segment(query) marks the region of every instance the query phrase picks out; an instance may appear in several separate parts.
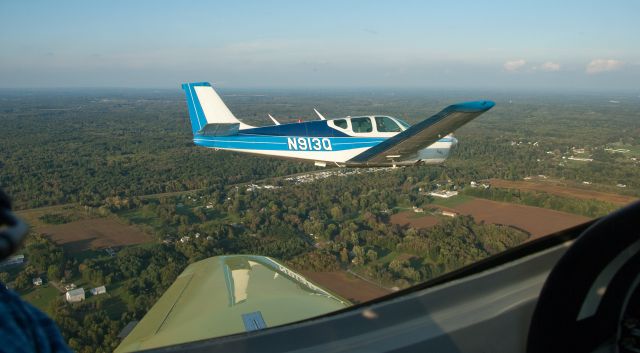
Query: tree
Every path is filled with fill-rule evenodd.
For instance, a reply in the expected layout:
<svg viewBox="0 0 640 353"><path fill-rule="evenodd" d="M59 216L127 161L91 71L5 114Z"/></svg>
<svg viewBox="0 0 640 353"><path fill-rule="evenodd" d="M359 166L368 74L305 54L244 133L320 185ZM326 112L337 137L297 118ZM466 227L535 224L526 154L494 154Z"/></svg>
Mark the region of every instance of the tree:
<svg viewBox="0 0 640 353"><path fill-rule="evenodd" d="M49 280L59 280L61 276L61 271L59 266L54 265L50 265L47 270L47 276Z"/></svg>
<svg viewBox="0 0 640 353"><path fill-rule="evenodd" d="M372 249L370 249L369 251L368 249L366 256L367 254L367 259L371 262L373 262L377 260L378 255L376 251Z"/></svg>
<svg viewBox="0 0 640 353"><path fill-rule="evenodd" d="M6 272L0 272L0 282L4 283L5 284L9 282L10 278L10 274Z"/></svg>
<svg viewBox="0 0 640 353"><path fill-rule="evenodd" d="M342 248L342 249L340 252L340 259L343 264L347 264L349 261L349 256L348 251L346 248Z"/></svg>

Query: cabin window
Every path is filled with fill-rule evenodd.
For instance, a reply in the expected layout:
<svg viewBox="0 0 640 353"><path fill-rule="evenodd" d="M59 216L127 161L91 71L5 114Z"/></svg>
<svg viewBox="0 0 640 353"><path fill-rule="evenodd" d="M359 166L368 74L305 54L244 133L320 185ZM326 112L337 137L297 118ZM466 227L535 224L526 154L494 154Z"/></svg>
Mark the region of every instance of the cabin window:
<svg viewBox="0 0 640 353"><path fill-rule="evenodd" d="M398 132L402 131L400 127L397 123L388 117L382 116L376 116L375 118L377 130L379 132Z"/></svg>
<svg viewBox="0 0 640 353"><path fill-rule="evenodd" d="M396 118L394 118L399 124L403 126L405 130L409 128L411 125L404 121L400 119Z"/></svg>
<svg viewBox="0 0 640 353"><path fill-rule="evenodd" d="M335 127L336 126L340 128L346 129L348 126L347 121L344 119L340 119L338 120L334 120Z"/></svg>
<svg viewBox="0 0 640 353"><path fill-rule="evenodd" d="M352 118L351 120L353 131L353 132L358 133L367 133L372 132L372 126L371 119L368 117L360 117L358 118Z"/></svg>

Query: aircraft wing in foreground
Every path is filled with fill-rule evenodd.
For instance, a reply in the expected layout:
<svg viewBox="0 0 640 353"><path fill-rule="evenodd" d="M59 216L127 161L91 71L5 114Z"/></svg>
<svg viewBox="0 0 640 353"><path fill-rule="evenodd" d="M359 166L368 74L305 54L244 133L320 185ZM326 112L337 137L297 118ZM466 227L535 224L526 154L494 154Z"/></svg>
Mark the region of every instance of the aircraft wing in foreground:
<svg viewBox="0 0 640 353"><path fill-rule="evenodd" d="M195 144L204 147L278 157L311 161L320 166L331 164L342 167L352 167L393 166L442 163L448 156L451 147L458 142L450 133L493 107L495 103L491 101L476 101L451 105L435 115L412 126L397 118L381 115L356 116L334 119L327 119L314 109L321 120L305 122L283 124L268 115L275 125L256 127L244 123L235 117L209 83L186 83L182 85L185 93Z"/></svg>
<svg viewBox="0 0 640 353"><path fill-rule="evenodd" d="M328 313L348 307L351 303L309 281L301 275L270 258L262 256L240 255L229 255L209 258L189 265L151 309L118 346L115 352L127 352L140 350L258 330L290 323Z"/></svg>

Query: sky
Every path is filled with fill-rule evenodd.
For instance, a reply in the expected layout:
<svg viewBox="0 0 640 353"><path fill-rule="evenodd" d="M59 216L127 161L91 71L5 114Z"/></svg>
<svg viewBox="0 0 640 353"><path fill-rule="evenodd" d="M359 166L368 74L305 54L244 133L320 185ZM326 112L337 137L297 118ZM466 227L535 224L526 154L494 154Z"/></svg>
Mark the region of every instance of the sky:
<svg viewBox="0 0 640 353"><path fill-rule="evenodd" d="M640 0L525 1L332 1L170 1L72 0L50 1L0 1L0 88L103 87L176 88L183 82L208 81L223 87L289 87L293 88L334 87L402 87L588 90L593 91L627 90L640 91Z"/></svg>

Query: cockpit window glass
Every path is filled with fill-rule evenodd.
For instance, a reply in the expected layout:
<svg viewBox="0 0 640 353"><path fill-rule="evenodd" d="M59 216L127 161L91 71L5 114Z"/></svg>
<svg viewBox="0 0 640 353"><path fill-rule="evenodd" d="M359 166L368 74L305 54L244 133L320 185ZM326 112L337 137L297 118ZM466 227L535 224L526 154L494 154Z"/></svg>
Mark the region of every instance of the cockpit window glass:
<svg viewBox="0 0 640 353"><path fill-rule="evenodd" d="M346 129L348 126L348 124L346 120L344 119L340 119L338 120L334 120L335 127L336 126L340 128Z"/></svg>
<svg viewBox="0 0 640 353"><path fill-rule="evenodd" d="M396 118L395 118L395 119L398 123L404 127L404 129L408 129L410 126L411 125L400 119Z"/></svg>
<svg viewBox="0 0 640 353"><path fill-rule="evenodd" d="M396 122L389 118L390 117L380 116L376 116L375 118L377 131L380 132L397 132L401 131L401 129Z"/></svg>
<svg viewBox="0 0 640 353"><path fill-rule="evenodd" d="M354 133L367 133L372 132L372 126L371 119L368 117L361 117L357 118L352 118L351 121Z"/></svg>

